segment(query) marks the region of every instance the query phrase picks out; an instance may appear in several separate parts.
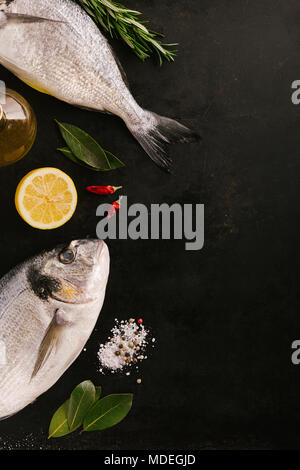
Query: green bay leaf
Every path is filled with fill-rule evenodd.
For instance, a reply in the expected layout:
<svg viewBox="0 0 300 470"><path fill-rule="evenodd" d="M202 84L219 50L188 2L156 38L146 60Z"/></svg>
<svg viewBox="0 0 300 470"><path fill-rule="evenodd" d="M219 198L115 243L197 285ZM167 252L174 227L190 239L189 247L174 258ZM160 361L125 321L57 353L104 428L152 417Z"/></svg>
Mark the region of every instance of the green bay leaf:
<svg viewBox="0 0 300 470"><path fill-rule="evenodd" d="M76 163L86 168L98 171L97 169L86 164L82 161L76 158L74 154L72 152L68 147L64 147L62 148L58 148L56 149L65 155L65 156L75 163Z"/></svg>
<svg viewBox="0 0 300 470"><path fill-rule="evenodd" d="M99 400L100 396L101 396L102 388L101 386L95 386L96 393L95 394L95 402Z"/></svg>
<svg viewBox="0 0 300 470"><path fill-rule="evenodd" d="M96 171L107 171L119 168L125 166L117 157L110 152L103 149L91 136L81 129L76 126L67 123L63 123L56 121L59 127L61 134L68 146L63 148L57 149L60 151L67 157L74 162L80 164Z"/></svg>
<svg viewBox="0 0 300 470"><path fill-rule="evenodd" d="M132 405L133 395L131 394L113 394L107 396L96 402L88 412L84 419L83 426L83 431L94 431L107 429L117 424L124 419L130 410Z"/></svg>
<svg viewBox="0 0 300 470"><path fill-rule="evenodd" d="M53 438L61 437L68 434L72 432L69 428L68 424L67 415L69 403L69 400L68 400L62 404L57 410L54 414L50 423L48 439Z"/></svg>
<svg viewBox="0 0 300 470"><path fill-rule="evenodd" d="M109 170L110 166L104 151L98 143L90 136L84 131L76 126L67 123L63 123L56 121L59 127L61 134L68 146L72 152L78 159L91 166L97 168L104 170Z"/></svg>
<svg viewBox="0 0 300 470"><path fill-rule="evenodd" d="M86 168L95 171L107 171L126 166L119 159L110 152L106 151L105 152L108 160L110 164L110 169L104 170L99 169L91 166L87 164L75 157L75 156L72 152L68 147L64 147L62 148L58 148L56 149L62 153L73 162L85 167Z"/></svg>
<svg viewBox="0 0 300 470"><path fill-rule="evenodd" d="M106 150L105 149L105 153L108 161L109 161L110 169L116 169L125 166L123 162L122 162L114 155L110 152Z"/></svg>
<svg viewBox="0 0 300 470"><path fill-rule="evenodd" d="M90 380L86 380L78 385L73 391L69 401L67 417L69 428L72 431L78 428L83 422L85 416L87 412L95 401L96 392L95 387Z"/></svg>

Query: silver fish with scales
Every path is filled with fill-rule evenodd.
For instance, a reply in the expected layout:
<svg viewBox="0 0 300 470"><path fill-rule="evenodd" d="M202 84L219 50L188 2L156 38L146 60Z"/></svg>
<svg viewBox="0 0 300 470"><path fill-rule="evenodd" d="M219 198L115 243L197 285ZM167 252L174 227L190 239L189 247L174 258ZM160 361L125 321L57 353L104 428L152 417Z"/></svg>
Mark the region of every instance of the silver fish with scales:
<svg viewBox="0 0 300 470"><path fill-rule="evenodd" d="M189 142L199 138L196 134L184 126L173 120L143 109L137 103L128 88L123 71L109 44L87 13L72 0L0 0L0 63L29 85L40 91L54 96L59 99L74 105L94 110L112 113L122 118L130 131L154 162L166 170L170 170L171 160L166 151L165 144L176 142Z"/></svg>
<svg viewBox="0 0 300 470"><path fill-rule="evenodd" d="M16 267L0 280L0 419L6 418L22 409L51 387L60 377L79 355L93 330L103 304L109 271L109 254L107 246L102 240L75 240L66 247L60 246L52 250L41 254Z"/></svg>

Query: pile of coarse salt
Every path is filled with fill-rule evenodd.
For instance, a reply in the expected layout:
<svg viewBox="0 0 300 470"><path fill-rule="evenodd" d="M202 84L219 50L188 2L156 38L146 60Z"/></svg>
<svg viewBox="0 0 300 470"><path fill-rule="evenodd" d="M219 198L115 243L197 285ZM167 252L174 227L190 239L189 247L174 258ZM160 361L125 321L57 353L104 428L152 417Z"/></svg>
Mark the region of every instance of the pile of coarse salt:
<svg viewBox="0 0 300 470"><path fill-rule="evenodd" d="M139 319L137 324L134 319L131 318L127 321L115 319L115 325L111 331L112 335L105 344L101 344L98 353L98 357L100 364L100 372L104 374L106 370L110 370L113 373L134 365L137 366L139 362L148 358L144 354L149 340L149 331L142 324L142 319ZM152 342L155 343L155 338L152 338ZM130 376L130 371L125 374Z"/></svg>

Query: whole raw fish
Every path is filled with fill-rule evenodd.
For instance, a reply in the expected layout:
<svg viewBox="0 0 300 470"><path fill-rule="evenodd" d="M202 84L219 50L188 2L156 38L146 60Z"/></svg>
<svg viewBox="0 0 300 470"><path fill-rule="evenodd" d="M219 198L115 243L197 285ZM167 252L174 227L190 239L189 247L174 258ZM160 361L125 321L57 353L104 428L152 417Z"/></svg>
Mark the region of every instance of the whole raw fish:
<svg viewBox="0 0 300 470"><path fill-rule="evenodd" d="M97 240L77 240L71 242L67 247L61 246L41 254L16 267L1 279L0 284L0 419L12 415L25 407L53 385L80 354L94 327L103 304L109 271L109 253L105 242Z"/></svg>
<svg viewBox="0 0 300 470"><path fill-rule="evenodd" d="M88 14L72 0L0 0L0 63L10 70L26 83L42 92L52 95L71 104L90 109L112 113L122 118L131 132L154 162L168 171L172 163L165 150L165 144L176 142L188 142L196 139L197 135L186 127L173 120L145 110L138 105L128 88L123 71L109 44Z"/></svg>

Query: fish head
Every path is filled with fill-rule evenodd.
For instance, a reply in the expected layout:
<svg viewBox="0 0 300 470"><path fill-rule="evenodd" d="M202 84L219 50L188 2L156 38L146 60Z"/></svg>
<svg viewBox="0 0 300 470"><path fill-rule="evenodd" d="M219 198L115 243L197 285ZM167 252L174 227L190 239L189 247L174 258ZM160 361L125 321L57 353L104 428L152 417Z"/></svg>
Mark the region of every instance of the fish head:
<svg viewBox="0 0 300 470"><path fill-rule="evenodd" d="M32 287L36 294L44 300L51 300L51 298L67 304L84 304L99 300L104 298L109 271L109 253L107 245L101 240L89 239L73 240L68 244L59 246L49 252L44 253L41 259L34 267L30 274L30 279Z"/></svg>
<svg viewBox="0 0 300 470"><path fill-rule="evenodd" d="M84 240L74 240L68 244L59 246L38 256L29 262L28 279L34 293L42 302L42 307L38 301L36 314L39 320L38 324L42 325L43 330L35 364L30 372L31 376L30 381L34 385L44 379L49 389L49 381L54 383L63 372L76 358L81 351L93 330L100 312L104 299L109 270L109 252L107 246L103 241L86 239Z"/></svg>

